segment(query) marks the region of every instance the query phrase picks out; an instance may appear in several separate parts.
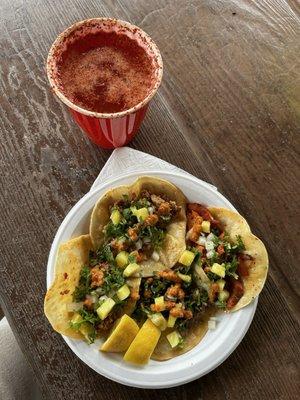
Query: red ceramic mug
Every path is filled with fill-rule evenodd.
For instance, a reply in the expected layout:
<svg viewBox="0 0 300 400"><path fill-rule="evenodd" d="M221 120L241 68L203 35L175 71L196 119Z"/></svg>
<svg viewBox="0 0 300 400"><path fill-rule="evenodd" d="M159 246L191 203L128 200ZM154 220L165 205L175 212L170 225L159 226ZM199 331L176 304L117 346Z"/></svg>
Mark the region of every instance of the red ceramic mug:
<svg viewBox="0 0 300 400"><path fill-rule="evenodd" d="M95 18L78 22L73 25L60 34L53 44L50 50L47 61L47 74L51 87L60 100L67 105L75 121L89 137L93 142L102 147L109 149L123 146L130 142L137 132L145 116L150 101L155 94L161 82L163 71L163 65L161 55L156 45L150 37L142 30L138 27L124 21L107 18ZM58 79L58 72L57 61L63 52L68 48L68 44L72 41L80 39L84 40L85 36L89 34L97 33L103 31L109 32L114 31L118 33L125 34L138 42L138 44L144 48L149 56L154 66L154 75L155 79L152 88L146 97L140 103L129 109L120 112L112 113L102 113L90 111L80 107L69 100L61 91Z"/></svg>

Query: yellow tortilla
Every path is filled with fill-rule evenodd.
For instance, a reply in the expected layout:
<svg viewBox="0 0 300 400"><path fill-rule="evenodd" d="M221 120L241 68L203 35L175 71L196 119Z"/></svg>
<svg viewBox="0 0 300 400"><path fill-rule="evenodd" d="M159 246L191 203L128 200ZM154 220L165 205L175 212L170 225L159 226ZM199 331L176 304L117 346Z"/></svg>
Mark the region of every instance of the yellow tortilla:
<svg viewBox="0 0 300 400"><path fill-rule="evenodd" d="M240 234L245 246L245 253L253 257L253 260L250 265L249 276L243 279L244 287L244 294L234 308L230 310L231 312L236 311L246 306L253 301L253 299L257 297L261 291L265 283L268 271L268 255L265 247L261 240L252 233L246 220L239 214L233 211L223 208L210 207L209 210L215 219L219 220L232 241L236 241L236 237Z"/></svg>
<svg viewBox="0 0 300 400"><path fill-rule="evenodd" d="M175 201L177 205L182 207L176 218L167 227L166 237L163 246L159 252L160 258L158 262L150 259L141 263L141 273L143 277L152 276L154 271L159 271L173 267L186 247L185 239L186 223L185 207L186 201L184 194L175 186L169 182L158 178L144 176L137 179L132 185L126 186L122 186L109 190L96 204L91 215L90 228L90 234L93 245L95 249L99 248L103 243L105 239L103 229L109 221L110 217L109 207L122 198L124 194L130 197L134 193L138 198L142 191L146 190L153 194L165 196L170 200Z"/></svg>
<svg viewBox="0 0 300 400"><path fill-rule="evenodd" d="M44 304L44 310L45 314L52 326L54 330L64 335L77 339L82 338L81 334L70 328L69 323L73 313L68 310L68 306L73 302L72 295L79 281L80 271L83 265L88 262L89 252L92 248L92 244L89 235L82 235L60 245L57 256L55 268L55 278L45 297Z"/></svg>
<svg viewBox="0 0 300 400"><path fill-rule="evenodd" d="M54 330L66 336L78 339L83 339L82 334L70 328L69 323L74 313L69 308L73 303L72 295L79 281L80 272L83 265L88 264L89 256L89 252L92 248L92 244L89 235L82 235L60 245L56 261L55 270L55 277L54 281L46 294L44 304L44 310L46 315ZM122 314L126 314L131 315L135 308L136 304L135 300L129 298L124 307ZM137 290L139 289L141 278L132 278L127 280L128 286Z"/></svg>

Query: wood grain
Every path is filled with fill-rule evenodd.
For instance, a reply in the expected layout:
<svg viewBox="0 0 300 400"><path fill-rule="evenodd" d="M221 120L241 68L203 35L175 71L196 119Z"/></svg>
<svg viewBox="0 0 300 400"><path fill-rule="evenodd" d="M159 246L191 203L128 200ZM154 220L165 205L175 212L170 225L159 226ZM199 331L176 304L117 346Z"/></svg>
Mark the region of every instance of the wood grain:
<svg viewBox="0 0 300 400"><path fill-rule="evenodd" d="M299 123L300 119L299 78L299 6L297 1L261 0L160 1L132 0L107 1L85 0L45 1L0 0L0 33L1 144L0 151L1 278L0 283L1 304L24 353L34 370L46 398L108 399L155 398L172 400L179 399L296 399L299 392L299 267L298 245L299 229ZM126 388L102 378L80 362L56 333L52 331L43 314L47 255L54 235L65 214L89 188L111 152L95 147L74 124L65 108L50 92L45 73L45 60L49 47L59 32L75 21L96 16L113 16L136 23L149 33L157 43L163 55L165 70L163 84L151 107L139 134L131 146L160 157L217 186L246 217L253 229L266 243L270 257L270 274L253 322L243 342L225 363L207 376L182 387L160 391L150 391Z"/></svg>

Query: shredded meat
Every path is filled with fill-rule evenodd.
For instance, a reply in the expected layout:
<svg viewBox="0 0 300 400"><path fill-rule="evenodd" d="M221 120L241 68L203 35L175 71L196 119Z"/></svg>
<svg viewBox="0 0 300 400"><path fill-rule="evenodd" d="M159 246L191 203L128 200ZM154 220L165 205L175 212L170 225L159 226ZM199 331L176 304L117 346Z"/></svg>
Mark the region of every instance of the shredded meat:
<svg viewBox="0 0 300 400"><path fill-rule="evenodd" d="M170 310L176 306L176 303L172 301L166 301L165 304L165 308L166 310Z"/></svg>
<svg viewBox="0 0 300 400"><path fill-rule="evenodd" d="M185 295L185 293L183 289L182 289L180 284L179 283L175 283L177 284L173 285L167 289L166 294L168 296L177 298L181 300L184 299Z"/></svg>
<svg viewBox="0 0 300 400"><path fill-rule="evenodd" d="M92 300L90 299L85 299L83 305L84 303L84 305L87 309L91 309L93 306Z"/></svg>
<svg viewBox="0 0 300 400"><path fill-rule="evenodd" d="M180 308L175 307L170 310L170 315L171 315L176 318L183 318L184 314L184 310Z"/></svg>
<svg viewBox="0 0 300 400"><path fill-rule="evenodd" d="M172 270L170 269L166 269L168 270L160 271L159 271L157 275L162 278L166 280L171 281L177 283L183 282L182 281L180 277Z"/></svg>
<svg viewBox="0 0 300 400"><path fill-rule="evenodd" d="M245 277L249 276L249 269L251 265L251 263L253 259L252 257L246 254L239 254L238 259L238 266L237 271L238 269L238 273L241 277Z"/></svg>
<svg viewBox="0 0 300 400"><path fill-rule="evenodd" d="M116 252L120 252L126 249L126 245L124 241L119 241L121 240L114 239L111 243L112 248L116 250L118 251Z"/></svg>
<svg viewBox="0 0 300 400"><path fill-rule="evenodd" d="M217 252L220 256L221 255L225 253L224 247L225 246L221 244L220 245L219 244L217 248Z"/></svg>
<svg viewBox="0 0 300 400"><path fill-rule="evenodd" d="M159 206L157 211L159 215L164 215L162 216L170 214L171 210L171 207L169 203L167 202L163 202L165 203L161 203L160 206Z"/></svg>
<svg viewBox="0 0 300 400"><path fill-rule="evenodd" d="M206 250L204 246L200 245L197 244L196 247L198 251L202 254L204 254Z"/></svg>
<svg viewBox="0 0 300 400"><path fill-rule="evenodd" d="M203 221L203 218L196 212L192 210L187 212L187 225L189 230L188 235L188 239L196 243L198 239L201 231L201 225Z"/></svg>
<svg viewBox="0 0 300 400"><path fill-rule="evenodd" d="M129 237L132 241L137 241L138 239L138 235L137 230L138 232L137 228L134 228L130 227L127 232Z"/></svg>
<svg viewBox="0 0 300 400"><path fill-rule="evenodd" d="M219 221L215 219L214 218L208 209L204 206L200 204L194 203L189 203L187 206L188 210L190 211L194 211L200 215L204 220L210 221L212 226L217 228L221 230L222 231L223 230L220 221Z"/></svg>
<svg viewBox="0 0 300 400"><path fill-rule="evenodd" d="M139 250L139 251L136 250L130 253L132 255L136 258L136 262L140 263L141 262L145 259L146 259L146 255L143 254L142 251Z"/></svg>
<svg viewBox="0 0 300 400"><path fill-rule="evenodd" d="M156 214L152 214L150 215L146 218L144 222L145 226L152 226L156 225L156 224L158 221L158 216Z"/></svg>
<svg viewBox="0 0 300 400"><path fill-rule="evenodd" d="M213 283L210 288L209 295L209 299L212 304L215 300L216 296L219 291L219 285L217 283Z"/></svg>
<svg viewBox="0 0 300 400"><path fill-rule="evenodd" d="M154 204L157 208L158 207L163 203L165 202L165 200L161 198L161 197L154 194L151 194L151 200Z"/></svg>
<svg viewBox="0 0 300 400"><path fill-rule="evenodd" d="M100 265L96 266L91 269L91 287L95 287L102 286L103 282L104 284L105 267Z"/></svg>
<svg viewBox="0 0 300 400"><path fill-rule="evenodd" d="M244 286L242 281L241 280L237 280L233 279L230 282L230 293L231 293L226 305L228 309L232 309L238 302L243 295L244 293Z"/></svg>
<svg viewBox="0 0 300 400"><path fill-rule="evenodd" d="M151 304L150 307L151 311L154 312L160 312L164 310L165 308L164 304L163 306L159 304Z"/></svg>
<svg viewBox="0 0 300 400"><path fill-rule="evenodd" d="M187 213L187 224L188 230L192 229L195 224L199 225L199 224L201 225L203 218L196 212L192 210L189 210Z"/></svg>
<svg viewBox="0 0 300 400"><path fill-rule="evenodd" d="M175 307L170 310L170 315L171 315L176 318L181 318L190 319L194 316L193 315L192 311L188 310L186 310L179 308Z"/></svg>

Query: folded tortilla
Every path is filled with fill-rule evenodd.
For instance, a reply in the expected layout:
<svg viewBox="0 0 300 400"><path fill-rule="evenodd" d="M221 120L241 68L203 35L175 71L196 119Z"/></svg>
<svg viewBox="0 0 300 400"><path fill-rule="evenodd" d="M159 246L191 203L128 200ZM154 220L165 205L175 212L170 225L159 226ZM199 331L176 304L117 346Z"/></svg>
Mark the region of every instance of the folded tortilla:
<svg viewBox="0 0 300 400"><path fill-rule="evenodd" d="M254 258L250 265L249 273L248 277L243 278L244 288L244 294L234 308L229 311L234 312L246 306L253 301L253 299L257 297L261 291L265 283L267 277L269 261L268 260L268 253L262 241L253 234L246 220L239 214L233 211L224 208L210 207L209 210L215 219L219 220L232 241L236 241L236 237L239 235L243 241L245 248L244 252Z"/></svg>
<svg viewBox="0 0 300 400"><path fill-rule="evenodd" d="M105 239L104 228L110 220L110 207L117 201L122 199L124 195L131 197L134 193L138 199L142 191L147 190L149 193L166 197L168 200L175 201L178 206L181 207L179 212L176 217L166 228L166 236L162 247L158 252L160 257L158 262L151 259L149 259L140 263L142 277L152 276L155 271L161 271L167 268L171 268L175 265L186 246L185 240L186 226L186 217L185 208L186 200L184 194L174 185L167 181L157 178L144 176L139 178L132 184L128 186L122 186L109 190L96 204L91 215L90 228L90 234L93 245L96 250L103 244Z"/></svg>
<svg viewBox="0 0 300 400"><path fill-rule="evenodd" d="M89 252L92 248L92 244L89 235L82 235L60 245L56 259L55 270L55 278L45 297L44 304L44 312L54 330L64 335L78 339L82 338L82 335L71 328L69 322L72 317L73 313L69 308L73 301L72 295L79 281L80 273L82 266L88 263Z"/></svg>

